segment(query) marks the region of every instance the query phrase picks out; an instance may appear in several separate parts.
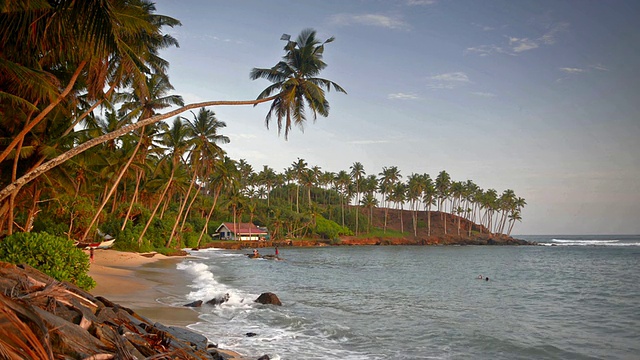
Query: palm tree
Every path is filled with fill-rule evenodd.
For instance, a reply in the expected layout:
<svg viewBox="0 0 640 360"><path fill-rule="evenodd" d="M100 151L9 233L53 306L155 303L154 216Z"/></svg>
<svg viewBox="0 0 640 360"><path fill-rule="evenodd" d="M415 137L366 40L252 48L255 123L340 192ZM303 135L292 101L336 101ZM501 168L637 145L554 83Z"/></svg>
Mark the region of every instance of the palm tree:
<svg viewBox="0 0 640 360"><path fill-rule="evenodd" d="M307 163L302 159L298 158L296 162L292 163L291 167L293 176L296 181L296 212L299 213L299 189L302 182L303 175L307 170Z"/></svg>
<svg viewBox="0 0 640 360"><path fill-rule="evenodd" d="M262 171L259 174L260 181L263 183L266 188L267 203L267 207L270 207L270 194L276 182L276 174L274 170L265 164Z"/></svg>
<svg viewBox="0 0 640 360"><path fill-rule="evenodd" d="M350 168L352 172L350 174L353 180L356 187L356 207L355 205L356 215L355 234L358 235L358 221L359 217L360 187L359 189L360 182L365 173L363 165L359 162L355 162Z"/></svg>
<svg viewBox="0 0 640 360"><path fill-rule="evenodd" d="M379 190L382 195L382 200L384 208L384 230L386 233L389 204L388 196L391 192L395 183L401 178L400 172L396 166L392 166L388 168L383 166L381 174L379 173L380 178L379 185Z"/></svg>
<svg viewBox="0 0 640 360"><path fill-rule="evenodd" d="M213 162L224 156L224 150L221 149L218 144L226 144L231 141L227 136L219 134L219 130L226 127L226 123L217 119L214 112L205 108L201 108L197 115L192 113L194 119L186 119L186 126L190 129L191 139L189 140L192 146L189 158L192 165L193 177L185 202L189 198L189 194L198 176L206 180L209 176L213 167ZM198 190L194 195L186 211L182 221L181 230L183 229L191 207L200 191L200 183L198 183ZM180 220L181 213L178 217Z"/></svg>
<svg viewBox="0 0 640 360"><path fill-rule="evenodd" d="M349 175L345 170L341 170L336 176L335 180L336 186L338 190L341 195L341 208L342 226L345 227L345 213L344 209L345 205L345 196L348 190L349 184L351 183L351 179Z"/></svg>
<svg viewBox="0 0 640 360"><path fill-rule="evenodd" d="M438 196L437 198L438 202L438 211L441 212L441 218L444 222L444 231L447 235L447 219L446 212L443 207L445 200L449 198L451 181L449 174L443 170L438 175L435 181L435 185Z"/></svg>
<svg viewBox="0 0 640 360"><path fill-rule="evenodd" d="M418 206L423 197L424 185L424 180L421 174L412 173L407 180L407 189L406 196L407 200L409 200L412 213L412 221L414 232L414 236L417 236L417 218Z"/></svg>
<svg viewBox="0 0 640 360"><path fill-rule="evenodd" d="M99 137L85 142L31 170L10 184L0 191L0 201L4 200L15 191L50 169L99 144L110 140L137 129L150 125L192 109L209 106L232 105L255 105L266 102L273 101L266 120L268 125L270 117L274 112L278 120L279 128L282 128L282 120L285 119L285 139L293 121L301 127L305 120L304 101L306 101L315 118L319 114L326 117L329 111L329 104L325 96L324 87L328 90L332 85L336 91L347 93L340 86L331 81L315 77L327 66L322 60L325 44L334 41L333 37L322 43L315 39L315 30L306 29L302 31L296 42L289 42L285 48L286 53L282 61L270 69L252 69L251 74L251 79L265 78L275 83L262 92L256 100L246 101L212 101L190 104L164 114L152 116Z"/></svg>
<svg viewBox="0 0 640 360"><path fill-rule="evenodd" d="M431 236L431 206L435 204L437 197L437 191L434 184L432 180L428 174L424 174L424 182L425 182L422 200L425 205L427 212L427 220L428 236Z"/></svg>
<svg viewBox="0 0 640 360"><path fill-rule="evenodd" d="M268 127L272 115L276 115L279 133L284 129L286 139L293 123L303 129L306 116L304 111L306 103L312 113L315 122L318 114L325 117L329 114L329 104L325 97L325 88L328 92L333 87L335 91L346 93L344 89L332 81L316 77L328 65L323 61L324 45L335 40L332 37L323 42L316 39L316 31L312 29L304 29L295 41L289 41L284 49L286 53L281 61L270 69L254 68L249 75L252 80L260 78L267 79L274 83L259 95L258 99L267 99L273 94L278 94L274 100L266 117L265 121Z"/></svg>
<svg viewBox="0 0 640 360"><path fill-rule="evenodd" d="M212 205L206 216L205 224L200 234L196 247L198 248L204 235L208 230L209 222L214 211L220 194L223 188L228 189L239 186L237 182L237 175L236 177L237 170L235 162L226 156L221 159L213 163L212 177L208 179L209 186L212 187L211 191L213 195Z"/></svg>
<svg viewBox="0 0 640 360"><path fill-rule="evenodd" d="M363 198L361 201L361 205L366 208L369 209L369 220L367 232L371 232L371 225L373 222L373 209L378 205L378 201L372 193L367 193Z"/></svg>
<svg viewBox="0 0 640 360"><path fill-rule="evenodd" d="M392 191L390 195L390 200L396 204L396 209L399 209L401 226L401 232L404 232L403 215L403 205L406 199L406 193L407 189L405 184L401 182L397 182L393 187Z"/></svg>

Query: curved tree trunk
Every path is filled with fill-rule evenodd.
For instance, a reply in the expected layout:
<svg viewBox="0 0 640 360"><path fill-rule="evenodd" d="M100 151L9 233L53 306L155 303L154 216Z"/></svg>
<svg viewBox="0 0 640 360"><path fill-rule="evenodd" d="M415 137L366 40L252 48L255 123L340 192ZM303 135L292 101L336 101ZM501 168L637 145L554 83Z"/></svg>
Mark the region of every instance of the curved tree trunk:
<svg viewBox="0 0 640 360"><path fill-rule="evenodd" d="M193 189L193 185L195 181L197 172L195 170L193 176L193 177L191 182L184 200L182 203L173 227L168 241L166 247L168 247L175 235L178 225L179 224L182 217L182 214L185 208L190 196L191 190Z"/></svg>
<svg viewBox="0 0 640 360"><path fill-rule="evenodd" d="M214 194L214 199L213 204L206 218L205 224L200 234L196 247L199 247L200 243L205 232L208 228L208 225L211 217L213 213L220 193L221 187L220 185L216 190Z"/></svg>
<svg viewBox="0 0 640 360"><path fill-rule="evenodd" d="M30 123L26 124L22 131L16 136L0 155L0 162L2 162L19 142L23 141L25 136L37 125L69 94L72 90L79 76L82 72L82 70L87 63L87 60L83 60L78 66L78 67L70 79L66 87L55 100L51 103L35 118Z"/></svg>
<svg viewBox="0 0 640 360"><path fill-rule="evenodd" d="M140 247L142 243L142 240L148 228L153 220L158 209L162 203L163 200L166 194L170 187L173 180L174 173L175 171L175 167L173 167L172 170L169 181L168 182L159 199L157 204L154 209L143 230L139 237L138 242L138 246Z"/></svg>
<svg viewBox="0 0 640 360"><path fill-rule="evenodd" d="M182 113L189 110L201 107L229 105L255 105L273 100L278 96L274 96L263 99L246 101L212 101L190 104L164 114L155 115L151 117L123 127L110 133L103 135L85 142L30 171L0 191L0 201L6 199L15 189L23 186L47 171L63 163L77 155L91 148L107 141L112 140L132 131L158 122Z"/></svg>
<svg viewBox="0 0 640 360"><path fill-rule="evenodd" d="M143 172L139 171L136 176L136 184L133 195L122 225L121 227L121 231L124 231L125 228L132 210L133 206L136 201L138 197L139 187L142 177L142 173Z"/></svg>
<svg viewBox="0 0 640 360"><path fill-rule="evenodd" d="M122 178L127 171L134 158L138 151L142 142L142 135L141 138L136 146L133 153L114 181L114 183L102 202L80 240L81 243L84 243L93 226L96 222L101 212L117 188Z"/></svg>

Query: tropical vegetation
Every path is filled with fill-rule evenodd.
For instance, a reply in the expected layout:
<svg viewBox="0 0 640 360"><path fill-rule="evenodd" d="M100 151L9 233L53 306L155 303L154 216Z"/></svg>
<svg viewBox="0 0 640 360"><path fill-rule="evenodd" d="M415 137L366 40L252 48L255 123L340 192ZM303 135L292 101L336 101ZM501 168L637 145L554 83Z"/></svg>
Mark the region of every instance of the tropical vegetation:
<svg viewBox="0 0 640 360"><path fill-rule="evenodd" d="M173 94L167 71L168 63L159 56L161 50L179 43L162 29L180 25L178 20L155 13L154 4L145 0L112 0L7 2L0 6L0 155L0 237L20 232L43 232L81 242L95 240L98 229L116 237L119 249L143 251L201 245L212 240L213 231L222 221L251 222L268 227L273 240L316 236L332 240L345 235L360 235L377 231L387 232L388 209L408 209L411 215L408 219L401 218L401 233L416 236L419 229L426 229L431 236L432 216L445 221L444 233L471 236L473 232L510 234L526 202L512 191L483 190L472 181L453 181L444 170L433 179L427 174L409 174L404 182L397 166L384 167L380 173L367 175L360 161L340 172L325 171L299 158L281 173L266 165L256 171L245 159L229 159L223 146L233 140L224 134L225 121L217 117L211 106L271 104L265 119L268 127L274 122L287 139L293 126L303 127L308 117L329 116L328 91L346 92L337 83L317 76L328 66L323 60L324 46L335 39L318 40L313 29L304 29L295 40L286 39L283 58L271 68L256 68L250 71L251 80L266 79L272 83L253 100L215 101L184 105L182 97ZM377 208L385 209L384 224L375 223L373 215Z"/></svg>

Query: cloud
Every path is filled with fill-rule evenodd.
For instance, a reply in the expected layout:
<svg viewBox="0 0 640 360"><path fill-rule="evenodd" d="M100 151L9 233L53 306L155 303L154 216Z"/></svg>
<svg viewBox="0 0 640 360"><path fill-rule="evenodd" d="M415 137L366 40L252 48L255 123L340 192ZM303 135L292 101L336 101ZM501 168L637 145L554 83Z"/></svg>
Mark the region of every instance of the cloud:
<svg viewBox="0 0 640 360"><path fill-rule="evenodd" d="M390 16L378 14L346 14L336 14L331 17L331 23L342 26L360 25L380 27L391 29L408 29L409 25L399 16Z"/></svg>
<svg viewBox="0 0 640 360"><path fill-rule="evenodd" d="M521 39L513 37L509 37L509 44L512 50L516 53L517 53L534 49L539 47L539 45L536 41L528 39L529 38L521 38Z"/></svg>
<svg viewBox="0 0 640 360"><path fill-rule="evenodd" d="M496 97L496 94L485 92L471 92L471 94L477 96L481 97L490 98Z"/></svg>
<svg viewBox="0 0 640 360"><path fill-rule="evenodd" d="M594 64L596 65L591 65L590 68L601 71L611 71L608 68L600 64Z"/></svg>
<svg viewBox="0 0 640 360"><path fill-rule="evenodd" d="M492 55L490 54L498 53L505 54L509 54L510 52L499 46L495 45L479 45L481 46L474 47L470 47L466 49L465 48L465 53L475 54L482 57Z"/></svg>
<svg viewBox="0 0 640 360"><path fill-rule="evenodd" d="M465 50L465 54L475 54L479 56L486 56L498 53L513 55L517 55L521 53L539 48L543 46L547 46L555 44L556 42L557 35L566 29L570 25L567 23L558 23L550 26L544 34L537 38L506 36L507 40L507 44L501 46L494 44L469 47Z"/></svg>
<svg viewBox="0 0 640 360"><path fill-rule="evenodd" d="M400 93L393 93L388 95L387 98L391 100L414 100L419 98L416 94L408 93L404 93L398 92Z"/></svg>
<svg viewBox="0 0 640 360"><path fill-rule="evenodd" d="M433 89L453 89L461 85L467 84L471 82L468 77L464 72L454 72L450 73L445 73L432 76L428 79L428 86Z"/></svg>
<svg viewBox="0 0 640 360"><path fill-rule="evenodd" d="M565 68L560 68L560 70L566 73L571 74L577 74L587 72L587 70L579 68L573 68L563 67Z"/></svg>

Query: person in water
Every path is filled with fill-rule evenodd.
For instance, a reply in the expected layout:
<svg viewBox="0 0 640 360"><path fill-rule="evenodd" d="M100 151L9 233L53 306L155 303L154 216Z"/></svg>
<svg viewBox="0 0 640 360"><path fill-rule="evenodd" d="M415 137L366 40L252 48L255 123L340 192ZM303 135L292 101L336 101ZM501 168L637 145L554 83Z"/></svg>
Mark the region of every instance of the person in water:
<svg viewBox="0 0 640 360"><path fill-rule="evenodd" d="M278 256L279 255L279 251L277 245L275 248L275 256Z"/></svg>
<svg viewBox="0 0 640 360"><path fill-rule="evenodd" d="M482 280L483 278L484 277L480 274L481 275L478 275L477 279L478 279Z"/></svg>
<svg viewBox="0 0 640 360"><path fill-rule="evenodd" d="M484 279L488 282L489 281L489 277L487 277Z"/></svg>

